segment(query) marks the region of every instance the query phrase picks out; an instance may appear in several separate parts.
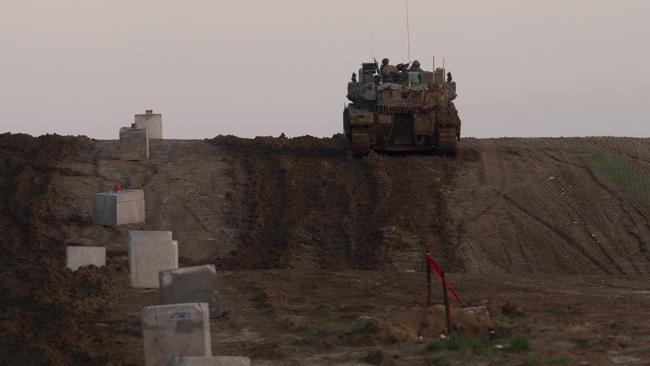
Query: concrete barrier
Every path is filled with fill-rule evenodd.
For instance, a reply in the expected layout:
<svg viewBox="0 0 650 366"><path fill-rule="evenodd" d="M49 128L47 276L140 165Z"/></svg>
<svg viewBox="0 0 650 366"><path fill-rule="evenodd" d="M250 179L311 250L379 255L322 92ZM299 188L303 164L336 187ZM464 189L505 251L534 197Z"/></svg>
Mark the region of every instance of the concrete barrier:
<svg viewBox="0 0 650 366"><path fill-rule="evenodd" d="M216 270L214 265L205 265L203 266L190 267L167 270L163 270L159 272L160 285L161 303L166 304L200 302L208 303L210 310L210 316L214 318L220 316L222 312L218 296L216 277Z"/></svg>
<svg viewBox="0 0 650 366"><path fill-rule="evenodd" d="M162 126L162 114L154 114L152 110L148 110L143 114L136 114L134 119L135 127L138 128L144 128L148 131L148 135L150 139L163 139Z"/></svg>
<svg viewBox="0 0 650 366"><path fill-rule="evenodd" d="M94 194L93 209L93 223L101 225L114 226L133 223L140 223L145 221L145 203L143 190L128 190L117 192L102 192Z"/></svg>
<svg viewBox="0 0 650 366"><path fill-rule="evenodd" d="M174 359L170 364L170 366L251 366L250 359L247 357L219 356L221 357L179 357Z"/></svg>
<svg viewBox="0 0 650 366"><path fill-rule="evenodd" d="M192 304L176 304L145 307L142 312L142 323L144 346L145 366L168 366L176 357L185 356L198 356L207 357L211 356L211 347L209 313L208 305L204 303L194 303Z"/></svg>
<svg viewBox="0 0 650 366"><path fill-rule="evenodd" d="M69 246L66 246L66 267L74 271L81 267L92 265L99 267L105 266L106 260L106 248L104 247Z"/></svg>
<svg viewBox="0 0 650 366"><path fill-rule="evenodd" d="M146 242L159 242L172 241L173 239L171 231L162 231L140 230L129 230L128 234L128 238L129 244L135 243Z"/></svg>
<svg viewBox="0 0 650 366"><path fill-rule="evenodd" d="M120 159L123 160L137 161L149 159L149 138L147 130L143 128L134 128L124 127L120 129L119 137L120 139Z"/></svg>
<svg viewBox="0 0 650 366"><path fill-rule="evenodd" d="M178 242L171 240L172 234L168 231L130 231L128 247L129 249L129 266L131 286L135 288L159 288L159 272L163 270L174 269L178 268Z"/></svg>

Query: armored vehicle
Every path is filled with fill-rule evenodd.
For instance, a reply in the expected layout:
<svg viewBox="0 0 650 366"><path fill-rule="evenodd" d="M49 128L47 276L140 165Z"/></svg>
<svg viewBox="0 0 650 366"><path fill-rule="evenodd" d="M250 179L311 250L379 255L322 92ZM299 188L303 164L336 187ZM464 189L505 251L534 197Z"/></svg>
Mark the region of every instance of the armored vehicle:
<svg viewBox="0 0 650 366"><path fill-rule="evenodd" d="M460 135L461 122L453 102L456 97L456 83L451 80L451 74L444 75L446 70L439 68L432 72L420 70L418 62L408 69L408 65L382 65L381 70L376 61L372 63L363 63L358 75L352 74L352 81L348 83L347 97L351 103L346 106L343 114L344 132L352 153L358 157L367 155L370 150L411 152L418 151L430 151L445 155L455 154Z"/></svg>

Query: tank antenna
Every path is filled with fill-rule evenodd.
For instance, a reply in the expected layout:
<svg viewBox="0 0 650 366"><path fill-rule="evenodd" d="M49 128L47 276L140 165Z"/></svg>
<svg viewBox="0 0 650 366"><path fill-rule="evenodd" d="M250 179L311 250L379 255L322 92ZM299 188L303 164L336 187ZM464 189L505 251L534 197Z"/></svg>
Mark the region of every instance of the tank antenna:
<svg viewBox="0 0 650 366"><path fill-rule="evenodd" d="M409 15L408 0L405 0L406 14L406 19L407 37L408 57L407 61L408 60L410 63L411 59L410 52L411 48L410 41L410 32Z"/></svg>

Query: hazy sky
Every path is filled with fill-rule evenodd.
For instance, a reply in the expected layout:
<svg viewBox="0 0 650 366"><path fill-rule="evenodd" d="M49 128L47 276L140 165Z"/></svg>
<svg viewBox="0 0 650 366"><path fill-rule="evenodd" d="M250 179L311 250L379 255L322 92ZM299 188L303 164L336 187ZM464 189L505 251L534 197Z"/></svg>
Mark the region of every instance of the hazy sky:
<svg viewBox="0 0 650 366"><path fill-rule="evenodd" d="M259 135L303 135L328 136L341 131L347 81L362 61L387 57L395 61L407 61L404 0L260 0L256 1L190 0L0 0L0 132L83 134L98 138L117 138L119 127L131 124L134 114L150 109L163 113L165 138L203 138L225 133L248 137ZM409 0L412 56L430 69L434 54L438 63L444 57L458 84L457 105L463 121L463 135L480 137L503 136L650 135L650 0Z"/></svg>

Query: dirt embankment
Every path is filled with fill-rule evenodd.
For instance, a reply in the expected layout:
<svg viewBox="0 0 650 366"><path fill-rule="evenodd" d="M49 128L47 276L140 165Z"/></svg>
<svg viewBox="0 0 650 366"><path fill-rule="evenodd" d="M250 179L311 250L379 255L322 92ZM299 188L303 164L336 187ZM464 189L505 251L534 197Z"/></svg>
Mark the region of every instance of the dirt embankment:
<svg viewBox="0 0 650 366"><path fill-rule="evenodd" d="M95 336L95 320L112 300L122 291L115 281L115 268L84 269L74 274L62 267L65 249L57 213L65 209L66 203L59 193L58 185L62 176L70 173L57 166L62 160L79 159L87 149L90 139L53 136L32 137L6 134L0 136L0 240L0 352L6 364L46 365L90 364L96 361L101 362L100 350L103 343L111 340ZM78 221L78 217L70 216L71 221Z"/></svg>
<svg viewBox="0 0 650 366"><path fill-rule="evenodd" d="M436 158L431 156L385 156L373 154L368 159L353 159L348 155L342 138L322 139L305 137L293 139L263 139L247 140L228 138L217 138L215 143L225 147L232 159L235 188L231 197L235 223L241 235L241 246L232 259L230 268L289 268L318 270L365 269L374 270L419 269L422 253L433 246L441 250L442 257L452 270L461 270L460 265L449 256L451 249L450 220L445 198L445 188L453 177L456 167L453 160Z"/></svg>
<svg viewBox="0 0 650 366"><path fill-rule="evenodd" d="M241 235L242 244L230 263L230 268L264 268L401 270L420 269L423 251L430 250L448 271L527 273L596 274L645 274L649 272L650 210L650 143L643 139L612 138L568 139L465 139L457 158L371 154L367 159L353 159L346 153L343 138L319 139L305 137L294 139L259 138L251 140L223 137L213 141L220 146L224 146L231 156L235 186L231 197L235 223Z"/></svg>
<svg viewBox="0 0 650 366"><path fill-rule="evenodd" d="M122 345L112 337L124 335L103 328L104 312L126 289L126 237L129 229L172 230L179 241L183 265L213 263L224 270L292 268L292 273L307 271L371 270L375 271L422 270L422 254L429 249L447 271L475 273L647 275L650 271L650 185L650 141L643 139L611 138L573 139L530 139L464 140L457 158L371 154L367 159L355 159L348 155L342 138L261 138L250 140L222 136L209 141L166 141L152 145L152 160L140 163L119 161L117 141L93 141L84 137L4 135L0 137L0 350L8 363L62 365L107 363L106 352L119 355ZM114 228L91 225L91 193L111 187L115 182L146 190L147 223ZM109 267L70 272L61 268L66 245L107 245ZM128 323L126 328L139 339L138 326Z"/></svg>

